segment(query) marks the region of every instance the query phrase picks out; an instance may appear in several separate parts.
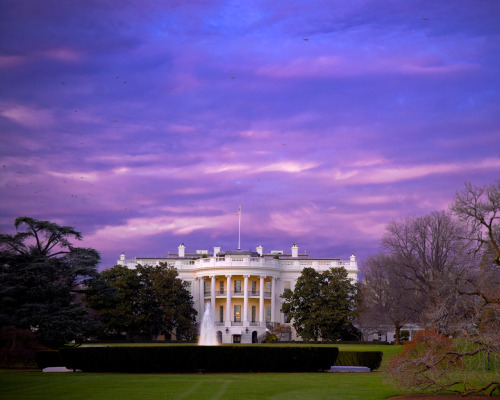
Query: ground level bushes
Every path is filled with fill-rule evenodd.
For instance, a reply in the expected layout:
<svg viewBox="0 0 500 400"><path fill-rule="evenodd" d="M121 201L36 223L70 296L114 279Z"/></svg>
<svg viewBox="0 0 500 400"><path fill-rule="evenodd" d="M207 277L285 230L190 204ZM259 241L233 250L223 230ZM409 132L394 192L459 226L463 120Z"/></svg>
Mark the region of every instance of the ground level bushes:
<svg viewBox="0 0 500 400"><path fill-rule="evenodd" d="M35 351L48 348L39 343L35 335L29 330L16 328L12 326L8 326L0 329L0 367L5 368L31 368L35 366Z"/></svg>
<svg viewBox="0 0 500 400"><path fill-rule="evenodd" d="M475 345L461 338L453 340L432 330L425 330L417 333L412 340L404 344L402 354L394 357L390 360L387 371L389 378L402 390L408 392L432 392L449 391L464 395L480 393L490 395L499 387L500 383L497 379L495 371L500 364L497 353L493 352L485 356L481 345Z"/></svg>
<svg viewBox="0 0 500 400"><path fill-rule="evenodd" d="M379 351L340 351L334 366L364 366L370 368L371 371L378 369L380 366L382 361L383 353Z"/></svg>
<svg viewBox="0 0 500 400"><path fill-rule="evenodd" d="M335 362L338 355L338 348L332 347L310 347L306 346L296 347L252 346L180 346L144 347L90 347L61 349L60 353L65 366L70 369L77 369L87 372L312 372L329 369Z"/></svg>

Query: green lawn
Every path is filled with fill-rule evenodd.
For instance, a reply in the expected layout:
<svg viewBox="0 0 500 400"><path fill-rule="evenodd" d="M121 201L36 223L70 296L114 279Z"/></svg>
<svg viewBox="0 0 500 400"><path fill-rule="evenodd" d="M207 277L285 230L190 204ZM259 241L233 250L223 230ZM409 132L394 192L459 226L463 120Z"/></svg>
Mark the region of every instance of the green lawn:
<svg viewBox="0 0 500 400"><path fill-rule="evenodd" d="M219 400L263 400L267 399L278 400L320 400L324 399L347 400L351 399L380 400L399 394L396 390L382 383L383 377L380 373L297 373L227 374L95 374L85 373L44 373L36 371L22 371L0 370L0 399L19 400L147 400L163 399L168 400L182 399Z"/></svg>

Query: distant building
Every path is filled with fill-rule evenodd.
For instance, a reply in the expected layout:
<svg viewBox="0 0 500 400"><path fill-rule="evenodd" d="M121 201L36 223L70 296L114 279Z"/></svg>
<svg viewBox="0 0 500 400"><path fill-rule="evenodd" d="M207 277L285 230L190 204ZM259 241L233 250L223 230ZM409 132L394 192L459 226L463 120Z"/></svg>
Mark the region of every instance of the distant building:
<svg viewBox="0 0 500 400"><path fill-rule="evenodd" d="M220 247L214 247L212 252L205 250L198 250L194 253L187 253L184 244L180 244L177 253L155 258L145 257L137 257L133 259L126 259L123 253L117 263L134 269L138 264L155 266L164 263L174 266L179 273L179 277L188 284L198 313L198 322L202 319L206 302L211 302L211 313L218 331L219 340L223 343L250 343L259 341L276 325L285 324L285 315L280 312L282 300L280 296L287 289L293 290L296 282L304 268L310 267L320 272L333 268L344 267L353 283L357 281L358 269L356 259L353 254L348 261L335 258L312 258L305 254L299 254L298 245L294 243L289 254L275 250L264 254L262 246L258 246L255 251L247 250L222 251ZM292 329L283 338L283 340L297 339Z"/></svg>

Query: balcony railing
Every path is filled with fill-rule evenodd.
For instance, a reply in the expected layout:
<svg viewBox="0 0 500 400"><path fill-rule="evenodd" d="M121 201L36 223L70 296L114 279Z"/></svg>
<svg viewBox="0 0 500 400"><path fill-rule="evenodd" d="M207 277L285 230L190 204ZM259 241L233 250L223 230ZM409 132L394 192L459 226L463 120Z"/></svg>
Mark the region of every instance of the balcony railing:
<svg viewBox="0 0 500 400"><path fill-rule="evenodd" d="M249 292L248 290L248 296L253 298L257 297L260 297L260 291L254 291L250 290ZM244 291L232 291L231 294L232 297L243 297L244 295ZM228 292L229 291L215 291L215 295L218 296L227 296ZM269 299L272 295L272 291L265 291L264 293L264 297ZM211 291L204 291L204 297L210 297L211 295Z"/></svg>

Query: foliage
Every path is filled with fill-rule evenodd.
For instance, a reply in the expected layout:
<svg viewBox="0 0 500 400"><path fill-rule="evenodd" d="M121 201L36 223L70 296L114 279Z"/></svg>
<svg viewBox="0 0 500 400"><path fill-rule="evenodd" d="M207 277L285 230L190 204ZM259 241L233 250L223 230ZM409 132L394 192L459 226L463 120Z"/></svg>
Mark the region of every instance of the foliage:
<svg viewBox="0 0 500 400"><path fill-rule="evenodd" d="M150 339L155 338L162 334L176 334L177 339L191 339L195 333L195 318L196 314L191 296L185 285L178 277L177 269L164 264L157 266L138 266L136 270L118 265L101 273L99 277L91 281L86 296L87 303L100 314L109 333L117 333L126 332L129 339L145 338Z"/></svg>
<svg viewBox="0 0 500 400"><path fill-rule="evenodd" d="M20 329L11 326L0 329L0 367L4 368L8 367L25 368L29 368L35 366L35 351L47 348L40 344L34 334L30 330Z"/></svg>
<svg viewBox="0 0 500 400"><path fill-rule="evenodd" d="M353 321L356 315L357 295L357 284L353 284L348 277L347 271L343 268L333 268L321 273L312 268L304 268L301 275L298 279L293 291L287 291L281 296L284 300L282 307L282 312L288 315L288 321L292 320L297 333L305 340L317 340L321 338L325 340L342 340L342 333Z"/></svg>
<svg viewBox="0 0 500 400"><path fill-rule="evenodd" d="M37 367L42 370L48 367L60 367L65 365L61 358L58 350L40 350L35 352L35 359Z"/></svg>
<svg viewBox="0 0 500 400"><path fill-rule="evenodd" d="M444 373L449 371L462 369L464 365L461 358L457 353L457 349L452 341L439 333L429 330L424 330L417 333L411 341L407 342L403 345L403 351L401 355L393 357L389 363L388 374L401 389L408 391L432 391L437 392L443 390L450 390L451 387L459 383L456 379L456 374Z"/></svg>
<svg viewBox="0 0 500 400"><path fill-rule="evenodd" d="M436 225L441 231L448 230L450 235L438 236L441 240L429 242L424 254L434 253L433 257L421 257L419 261L425 261L424 268L420 262L415 263L415 270L420 271L412 277L422 277L420 287L416 280L415 286L417 290L426 286L428 290L422 290L430 300L425 303L423 322L434 329L433 333L424 333L411 342L401 356L396 358L390 368L392 378L404 387L434 391L447 390L465 395L477 393L490 394L500 386L499 366L500 358L500 280L500 227L498 223L500 216L500 181L496 185L476 186L468 183L463 190L458 192L451 207L456 219L450 224ZM399 235L393 244L401 242L407 236ZM454 338L453 342L439 334L443 333ZM397 250L395 244L391 250Z"/></svg>
<svg viewBox="0 0 500 400"><path fill-rule="evenodd" d="M285 347L246 345L230 346L174 346L144 347L85 347L60 349L60 354L67 368L74 369L80 369L86 372L194 372L202 370L206 372L306 372L312 372L329 369L334 364L338 354L338 348L334 347L291 346Z"/></svg>
<svg viewBox="0 0 500 400"><path fill-rule="evenodd" d="M274 334L268 334L265 339L265 343L276 343L278 340L277 336Z"/></svg>
<svg viewBox="0 0 500 400"><path fill-rule="evenodd" d="M81 240L81 234L68 226L61 226L48 221L42 221L27 217L20 217L15 220L14 225L18 232L13 235L0 233L0 326L14 326L21 329L32 329L42 343L55 347L72 340L79 341L96 332L98 327L82 304L77 299L78 292L84 280L97 274L96 267L100 258L95 249L75 247L69 239Z"/></svg>
<svg viewBox="0 0 500 400"><path fill-rule="evenodd" d="M370 368L372 371L379 368L382 362L383 357L383 353L380 351L340 351L334 366L364 366Z"/></svg>

